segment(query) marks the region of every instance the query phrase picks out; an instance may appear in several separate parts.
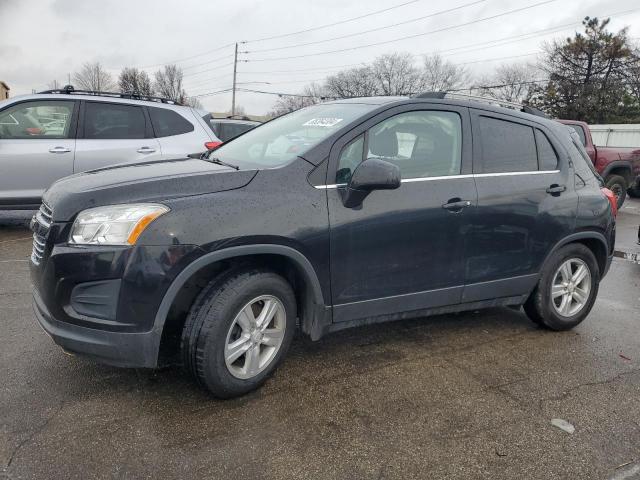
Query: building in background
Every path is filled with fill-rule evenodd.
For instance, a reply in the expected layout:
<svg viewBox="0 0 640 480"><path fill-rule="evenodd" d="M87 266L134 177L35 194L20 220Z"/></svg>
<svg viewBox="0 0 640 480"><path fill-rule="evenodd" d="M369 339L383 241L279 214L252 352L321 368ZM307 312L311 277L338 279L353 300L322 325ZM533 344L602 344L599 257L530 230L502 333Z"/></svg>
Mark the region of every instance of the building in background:
<svg viewBox="0 0 640 480"><path fill-rule="evenodd" d="M9 98L9 93L10 89L8 85L3 81L0 80L0 100L3 100Z"/></svg>
<svg viewBox="0 0 640 480"><path fill-rule="evenodd" d="M593 139L593 143L598 146L627 147L640 148L640 124L604 124L600 125L589 125Z"/></svg>

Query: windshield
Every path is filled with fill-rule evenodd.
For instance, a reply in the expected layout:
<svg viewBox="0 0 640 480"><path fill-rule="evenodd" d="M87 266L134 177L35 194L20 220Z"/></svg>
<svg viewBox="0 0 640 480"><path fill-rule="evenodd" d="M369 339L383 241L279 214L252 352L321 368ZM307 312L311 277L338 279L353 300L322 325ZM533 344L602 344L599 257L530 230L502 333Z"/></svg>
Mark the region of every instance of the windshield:
<svg viewBox="0 0 640 480"><path fill-rule="evenodd" d="M244 168L271 168L286 164L298 156L303 154L338 130L366 112L376 108L376 105L338 103L315 105L301 109L273 120L246 133L212 152L211 156Z"/></svg>

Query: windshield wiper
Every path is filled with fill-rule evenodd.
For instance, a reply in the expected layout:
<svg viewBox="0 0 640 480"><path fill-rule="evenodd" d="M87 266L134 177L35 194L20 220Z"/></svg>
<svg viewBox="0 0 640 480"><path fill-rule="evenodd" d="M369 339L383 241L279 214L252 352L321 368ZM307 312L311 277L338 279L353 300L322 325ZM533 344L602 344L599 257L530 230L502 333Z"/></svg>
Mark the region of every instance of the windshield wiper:
<svg viewBox="0 0 640 480"><path fill-rule="evenodd" d="M240 167L236 165L224 162L219 159L215 157L211 157L209 156L202 159L219 165L226 166L232 168L236 170L240 170Z"/></svg>

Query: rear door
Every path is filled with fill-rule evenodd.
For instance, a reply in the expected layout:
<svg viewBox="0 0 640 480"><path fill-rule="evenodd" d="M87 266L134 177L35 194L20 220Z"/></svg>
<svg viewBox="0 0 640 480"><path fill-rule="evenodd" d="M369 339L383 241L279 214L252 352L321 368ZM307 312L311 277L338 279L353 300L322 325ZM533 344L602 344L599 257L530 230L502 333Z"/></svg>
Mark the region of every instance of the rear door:
<svg viewBox="0 0 640 480"><path fill-rule="evenodd" d="M525 294L534 286L543 261L553 246L574 229L578 198L574 188L573 170L566 152L550 130L544 126L516 117L472 109L474 148L474 175L478 192L478 206L473 215L468 236L466 285L463 297L464 302Z"/></svg>
<svg viewBox="0 0 640 480"><path fill-rule="evenodd" d="M162 155L159 142L154 138L150 120L143 106L110 102L90 101L83 101L80 113L80 126L76 149L74 172L80 172L117 163L130 163L160 159Z"/></svg>
<svg viewBox="0 0 640 480"><path fill-rule="evenodd" d="M16 206L35 205L39 203L43 192L57 179L72 174L76 142L75 136L78 102L71 100L31 100L12 104L0 112L0 206Z"/></svg>
<svg viewBox="0 0 640 480"><path fill-rule="evenodd" d="M410 105L396 108L375 117L340 139L332 148L327 191L330 223L331 285L335 322L453 304L460 302L464 282L465 234L470 215L476 203L476 192L471 172L471 142L468 109L449 106ZM373 156L395 164L400 168L402 179L400 189L373 191L358 208L348 208L343 204L341 191L360 162Z"/></svg>

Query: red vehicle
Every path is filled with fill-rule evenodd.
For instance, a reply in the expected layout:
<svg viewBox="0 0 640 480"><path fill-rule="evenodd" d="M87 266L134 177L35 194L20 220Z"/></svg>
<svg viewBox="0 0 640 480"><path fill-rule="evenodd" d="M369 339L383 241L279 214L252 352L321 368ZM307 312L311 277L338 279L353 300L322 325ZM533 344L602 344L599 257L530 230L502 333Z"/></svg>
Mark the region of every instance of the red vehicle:
<svg viewBox="0 0 640 480"><path fill-rule="evenodd" d="M613 192L617 199L618 207L622 206L626 198L627 193L634 197L640 196L640 148L610 147L594 146L591 133L587 123L573 120L557 120L562 123L572 127L578 134L597 171L605 181L605 186Z"/></svg>

